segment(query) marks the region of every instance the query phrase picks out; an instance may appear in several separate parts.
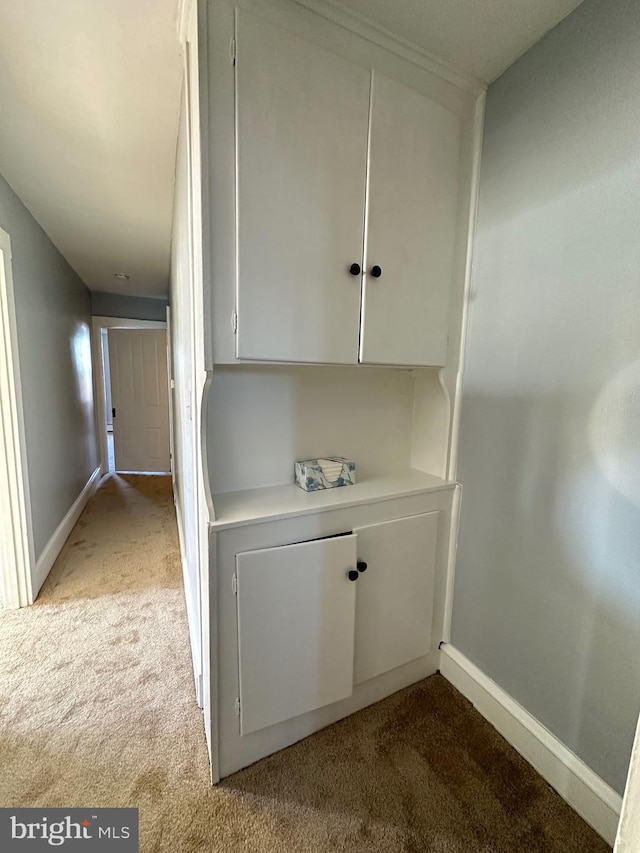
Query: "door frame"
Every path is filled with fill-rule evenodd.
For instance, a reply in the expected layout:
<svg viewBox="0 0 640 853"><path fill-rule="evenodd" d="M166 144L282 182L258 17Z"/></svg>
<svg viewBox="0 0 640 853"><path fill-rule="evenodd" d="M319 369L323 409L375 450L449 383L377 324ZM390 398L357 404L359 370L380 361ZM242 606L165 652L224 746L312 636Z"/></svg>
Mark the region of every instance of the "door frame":
<svg viewBox="0 0 640 853"><path fill-rule="evenodd" d="M155 321L97 316L93 316L92 321L92 351L93 355L96 428L99 444L100 464L102 477L109 472L108 459L108 443L105 402L106 395L104 377L104 369L101 340L103 329L167 329L166 321ZM173 461L171 457L171 465L173 468ZM172 391L169 387L169 396Z"/></svg>
<svg viewBox="0 0 640 853"><path fill-rule="evenodd" d="M32 569L35 565L35 556L27 462L26 447L13 282L11 244L9 234L0 228L0 553L2 557L3 569L0 580L5 608L19 608L33 603Z"/></svg>
<svg viewBox="0 0 640 853"><path fill-rule="evenodd" d="M173 346L171 318L171 307L167 304L166 311L166 328L167 350L167 376L169 388L168 399L169 421L169 443L170 461L172 485L175 504L176 485L174 463L174 410L173 397L175 386L175 381L173 369Z"/></svg>

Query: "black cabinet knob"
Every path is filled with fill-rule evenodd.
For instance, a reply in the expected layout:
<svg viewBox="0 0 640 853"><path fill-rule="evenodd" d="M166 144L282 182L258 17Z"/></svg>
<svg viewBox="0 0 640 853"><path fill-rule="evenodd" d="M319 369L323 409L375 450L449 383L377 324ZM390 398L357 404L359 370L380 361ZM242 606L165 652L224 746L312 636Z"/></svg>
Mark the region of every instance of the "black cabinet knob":
<svg viewBox="0 0 640 853"><path fill-rule="evenodd" d="M356 570L353 569L349 570L347 575L349 580L351 581L355 581L357 580L359 576L359 572Z"/></svg>
<svg viewBox="0 0 640 853"><path fill-rule="evenodd" d="M349 269L350 274L354 276L356 276L360 275L361 271L361 269L360 265L356 263L352 263Z"/></svg>
<svg viewBox="0 0 640 853"><path fill-rule="evenodd" d="M359 573L366 571L368 566L366 562L362 561L358 561L357 564L357 569Z"/></svg>
<svg viewBox="0 0 640 853"><path fill-rule="evenodd" d="M372 266L372 267L370 272L373 277L377 278L381 277L382 274L382 270L380 266L376 265Z"/></svg>

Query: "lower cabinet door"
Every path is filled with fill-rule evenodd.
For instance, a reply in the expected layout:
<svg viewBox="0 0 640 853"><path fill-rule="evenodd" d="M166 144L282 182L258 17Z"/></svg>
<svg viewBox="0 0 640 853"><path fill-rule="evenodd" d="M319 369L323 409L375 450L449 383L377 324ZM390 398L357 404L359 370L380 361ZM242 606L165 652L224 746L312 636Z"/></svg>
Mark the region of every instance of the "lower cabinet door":
<svg viewBox="0 0 640 853"><path fill-rule="evenodd" d="M427 654L431 648L431 640L438 513L433 512L357 528L359 566L366 562L366 570L362 571L357 584L354 683L358 684Z"/></svg>
<svg viewBox="0 0 640 853"><path fill-rule="evenodd" d="M240 734L245 735L351 696L353 689L354 636L356 583L349 579L348 572L355 570L357 536L350 535L242 553L236 555L240 702Z"/></svg>

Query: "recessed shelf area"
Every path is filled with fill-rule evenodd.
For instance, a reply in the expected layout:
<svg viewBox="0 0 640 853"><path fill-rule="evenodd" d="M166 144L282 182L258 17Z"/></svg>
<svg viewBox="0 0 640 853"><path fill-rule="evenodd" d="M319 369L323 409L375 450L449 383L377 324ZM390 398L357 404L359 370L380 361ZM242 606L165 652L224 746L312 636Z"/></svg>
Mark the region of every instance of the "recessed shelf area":
<svg viewBox="0 0 640 853"><path fill-rule="evenodd" d="M212 497L212 524L216 529L303 514L451 487L445 478L445 453L449 403L436 369L405 370L366 366L337 366L245 364L214 368L207 403L207 447L209 486ZM356 462L356 485L307 494L293 483L294 460L328 456L344 456Z"/></svg>
<svg viewBox="0 0 640 853"><path fill-rule="evenodd" d="M299 516L353 505L373 503L378 501L453 488L456 483L419 471L410 469L397 475L370 477L350 486L306 492L294 484L289 484L216 494L213 497L216 515L212 528L218 530L260 522L271 521L290 516Z"/></svg>

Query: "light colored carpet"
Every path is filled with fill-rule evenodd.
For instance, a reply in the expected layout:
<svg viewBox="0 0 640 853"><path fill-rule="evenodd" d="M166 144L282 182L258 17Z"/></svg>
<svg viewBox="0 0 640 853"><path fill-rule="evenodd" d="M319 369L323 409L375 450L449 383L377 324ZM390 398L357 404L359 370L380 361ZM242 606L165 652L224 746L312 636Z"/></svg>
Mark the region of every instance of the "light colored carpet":
<svg viewBox="0 0 640 853"><path fill-rule="evenodd" d="M516 853L522 851L593 853L609 849L442 677L436 675L225 780L218 788L210 788L201 714L195 703L170 478L133 475L107 478L73 531L34 608L0 613L0 806L136 806L140 808L141 851L284 853L403 851L407 853Z"/></svg>

